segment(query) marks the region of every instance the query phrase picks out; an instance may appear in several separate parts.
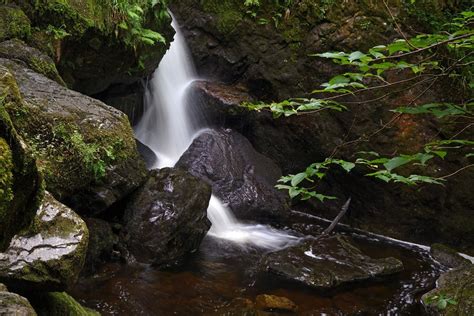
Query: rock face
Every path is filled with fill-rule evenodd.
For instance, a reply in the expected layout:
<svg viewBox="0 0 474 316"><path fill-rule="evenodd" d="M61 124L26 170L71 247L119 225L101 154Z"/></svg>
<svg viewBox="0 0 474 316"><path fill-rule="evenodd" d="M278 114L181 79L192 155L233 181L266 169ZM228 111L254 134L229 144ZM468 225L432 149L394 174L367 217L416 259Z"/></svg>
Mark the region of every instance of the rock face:
<svg viewBox="0 0 474 316"><path fill-rule="evenodd" d="M0 43L0 58L19 60L25 63L28 67L36 72L45 76L55 81L60 84L65 86L64 82L57 71L55 63L51 58L40 51L38 49L27 46L23 41L16 39L11 40Z"/></svg>
<svg viewBox="0 0 474 316"><path fill-rule="evenodd" d="M6 108L16 129L30 148L34 148L39 168L43 170L48 190L59 200L80 212L97 213L105 209L128 194L140 185L146 176L145 164L137 152L132 130L126 116L122 113L96 100L66 88L18 63L0 57L0 64L12 74L18 84L16 91L19 102L9 104Z"/></svg>
<svg viewBox="0 0 474 316"><path fill-rule="evenodd" d="M269 273L276 275L284 279L300 283L316 289L331 289L341 285L354 282L374 279L396 273L403 270L403 264L398 259L392 258L374 259L365 255L349 241L347 237L338 235L315 241L309 240L299 245L271 253L262 259L261 268Z"/></svg>
<svg viewBox="0 0 474 316"><path fill-rule="evenodd" d="M437 288L427 294L423 295L422 300L429 315L463 316L474 315L474 265L470 266L450 271L442 275L437 282ZM450 299L456 302L456 304L447 303L443 308L439 308L438 305L442 299Z"/></svg>
<svg viewBox="0 0 474 316"><path fill-rule="evenodd" d="M35 311L32 307L27 299L19 295L14 293L10 293L4 285L0 283L0 311L1 315L5 315L7 316L11 315L20 316L35 316L37 315Z"/></svg>
<svg viewBox="0 0 474 316"><path fill-rule="evenodd" d="M289 209L283 193L277 191L274 186L281 175L279 168L269 159L255 151L247 139L238 133L231 130L218 129L205 131L195 139L190 147L181 157L176 166L187 170L192 174L212 185L214 194L230 207L236 216L241 219L254 220L261 222L277 222L285 218L288 214Z"/></svg>
<svg viewBox="0 0 474 316"><path fill-rule="evenodd" d="M6 110L10 105L14 105L20 103L20 97L14 80L10 73L5 72L0 69L1 74L0 81L0 94L5 97L0 98L0 251L3 251L8 245L11 239L16 233L29 225L33 219L42 197L43 190L42 185L42 178L37 169L36 164L31 152L12 124L10 117Z"/></svg>
<svg viewBox="0 0 474 316"><path fill-rule="evenodd" d="M456 268L468 266L471 266L472 263L467 259L461 256L457 251L442 244L433 244L430 248L430 252L433 258L445 266L449 268Z"/></svg>
<svg viewBox="0 0 474 316"><path fill-rule="evenodd" d="M9 246L4 253L0 253L0 281L5 283L12 289L33 289L50 291L55 290L63 290L76 281L84 263L88 241L88 231L86 225L77 214L54 199L50 194L46 193L45 197L30 228L25 230L13 237Z"/></svg>
<svg viewBox="0 0 474 316"><path fill-rule="evenodd" d="M211 194L211 188L205 183L194 177L185 171L178 169L165 168L160 170L152 170L147 181L132 198L126 208L125 217L128 236L128 245L131 253L140 261L151 262L160 267L172 266L180 263L185 256L197 250L202 240L210 227L210 223L207 217L207 209Z"/></svg>

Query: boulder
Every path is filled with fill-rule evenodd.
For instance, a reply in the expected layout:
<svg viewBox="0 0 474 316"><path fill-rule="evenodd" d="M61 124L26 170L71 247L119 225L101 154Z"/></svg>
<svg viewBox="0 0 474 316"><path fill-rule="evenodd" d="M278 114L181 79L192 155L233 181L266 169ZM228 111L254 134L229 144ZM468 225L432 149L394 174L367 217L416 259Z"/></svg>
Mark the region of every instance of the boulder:
<svg viewBox="0 0 474 316"><path fill-rule="evenodd" d="M18 93L18 89L11 74L0 69L1 74L0 79L0 93L2 96L0 99L0 251L3 251L8 245L12 237L19 231L29 226L35 215L43 194L43 182L41 174L39 173L31 151L27 147L24 141L17 132L12 123L6 108L12 105L18 104L20 98Z"/></svg>
<svg viewBox="0 0 474 316"><path fill-rule="evenodd" d="M422 296L422 301L428 314L430 315L457 316L467 316L474 315L474 265L469 266L443 273L439 279L438 279L436 288Z"/></svg>
<svg viewBox="0 0 474 316"><path fill-rule="evenodd" d="M63 290L75 283L83 266L87 249L88 239L88 231L86 225L79 216L70 209L57 201L47 192L43 201L36 214L34 221L31 226L13 237L8 248L0 256L0 281L6 284L11 289L52 291L50 290Z"/></svg>
<svg viewBox="0 0 474 316"><path fill-rule="evenodd" d="M277 222L287 217L289 213L289 209L284 193L277 191L274 187L281 175L281 171L271 160L255 151L247 139L235 131L228 129L217 129L203 131L193 142L186 152L181 157L176 166L187 170L192 174L212 185L213 193L232 209L237 218L262 222Z"/></svg>
<svg viewBox="0 0 474 316"><path fill-rule="evenodd" d="M39 293L33 294L31 300L32 304L35 308L39 316L62 316L66 315L75 316L100 316L100 313L91 309L87 308L83 306L79 303L72 297L65 292L48 292L44 293Z"/></svg>
<svg viewBox="0 0 474 316"><path fill-rule="evenodd" d="M48 189L57 199L78 211L89 214L99 213L130 193L142 183L146 176L145 164L137 152L132 130L126 116L122 113L96 100L71 90L16 62L0 58L3 73L10 72L18 84L17 91L18 102L9 104L6 108L10 115L14 126L30 148L34 150L39 168L43 171Z"/></svg>
<svg viewBox="0 0 474 316"><path fill-rule="evenodd" d="M324 290L332 289L345 284L356 282L373 280L385 276L397 273L403 270L403 263L397 259L391 257L378 259L371 258L364 254L355 246L351 242L348 237L337 235L317 240L309 240L298 245L268 254L262 260L260 264L261 270L266 271L272 275L276 275L284 279L302 284L315 289Z"/></svg>
<svg viewBox="0 0 474 316"><path fill-rule="evenodd" d="M0 5L0 42L8 39L15 38L27 38L31 32L31 28L30 21L23 11L19 8L13 5Z"/></svg>
<svg viewBox="0 0 474 316"><path fill-rule="evenodd" d="M158 158L154 151L149 147L138 140L136 140L137 148L138 151L144 160L148 169L150 169L154 166L155 166L158 161Z"/></svg>
<svg viewBox="0 0 474 316"><path fill-rule="evenodd" d="M118 235L114 234L111 225L107 222L103 220L95 218L87 218L85 220L89 233L89 240L85 262L82 274L91 274L95 272L97 267L102 263L109 261L112 259L115 248L118 245L119 239Z"/></svg>
<svg viewBox="0 0 474 316"><path fill-rule="evenodd" d="M468 266L471 266L472 262L463 257L455 250L443 244L433 244L430 248L430 253L433 258L445 266L449 268L456 268Z"/></svg>
<svg viewBox="0 0 474 316"><path fill-rule="evenodd" d="M51 58L40 51L38 49L27 46L24 42L18 39L12 39L0 43L0 58L10 59L23 62L32 70L49 78L64 86L66 85L57 71L55 63Z"/></svg>
<svg viewBox="0 0 474 316"><path fill-rule="evenodd" d="M32 307L27 299L17 294L9 292L5 285L0 283L0 314L7 316L11 315L18 316L35 316L37 315L35 311Z"/></svg>
<svg viewBox="0 0 474 316"><path fill-rule="evenodd" d="M152 263L160 267L166 267L178 264L188 255L196 251L211 225L207 217L207 209L211 194L211 187L204 182L194 177L184 170L165 168L158 170L152 170L147 181L134 195L126 207L125 214L126 228L128 235L128 244L130 251L139 261Z"/></svg>

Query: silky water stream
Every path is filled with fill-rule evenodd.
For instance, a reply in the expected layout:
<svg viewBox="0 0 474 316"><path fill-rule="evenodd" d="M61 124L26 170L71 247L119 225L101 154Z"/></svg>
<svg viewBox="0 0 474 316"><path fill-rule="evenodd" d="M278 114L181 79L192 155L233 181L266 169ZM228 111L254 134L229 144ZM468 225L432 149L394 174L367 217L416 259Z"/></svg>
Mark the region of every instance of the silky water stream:
<svg viewBox="0 0 474 316"><path fill-rule="evenodd" d="M212 196L208 210L208 216L212 224L211 229L204 240L198 253L194 255L184 267L169 271L159 271L148 265L135 265L107 264L94 276L81 280L71 293L85 305L96 309L104 314L125 315L240 315L229 313L237 298L246 298L254 301L258 294L272 294L289 298L297 304L301 315L390 315L407 314L420 315L420 305L416 302L421 294L433 286L440 269L423 250L394 244L387 244L365 238L356 238L355 242L365 253L375 258L392 256L401 260L405 268L403 272L382 281L359 284L333 292L321 293L258 273L258 262L265 253L297 243L302 236L301 227L318 227L311 218L293 214L286 230L278 230L269 226L239 222L229 209L216 197ZM197 77L193 64L177 24L173 22L176 33L173 43L154 74L145 96L145 113L135 129L137 139L154 151L158 159L154 168L172 167L204 127L201 113L196 113L186 94L187 89Z"/></svg>

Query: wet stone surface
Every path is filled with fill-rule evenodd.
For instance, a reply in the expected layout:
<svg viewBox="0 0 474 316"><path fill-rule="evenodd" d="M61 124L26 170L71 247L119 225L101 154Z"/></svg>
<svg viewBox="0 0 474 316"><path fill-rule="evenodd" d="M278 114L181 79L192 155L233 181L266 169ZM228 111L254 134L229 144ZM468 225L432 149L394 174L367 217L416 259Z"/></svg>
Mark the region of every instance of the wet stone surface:
<svg viewBox="0 0 474 316"><path fill-rule="evenodd" d="M364 254L355 246L351 242L347 237L337 235L317 240L309 240L301 244L268 254L261 262L261 269L284 279L297 282L316 289L331 289L344 284L361 281L369 280L403 271L403 265L401 261L392 257L379 259L374 259Z"/></svg>
<svg viewBox="0 0 474 316"><path fill-rule="evenodd" d="M50 194L46 193L44 200L38 211L31 227L13 237L8 248L4 253L0 253L0 280L13 289L20 288L50 290L63 290L76 281L84 263L88 241L88 231L86 225L78 215L68 208L54 199Z"/></svg>

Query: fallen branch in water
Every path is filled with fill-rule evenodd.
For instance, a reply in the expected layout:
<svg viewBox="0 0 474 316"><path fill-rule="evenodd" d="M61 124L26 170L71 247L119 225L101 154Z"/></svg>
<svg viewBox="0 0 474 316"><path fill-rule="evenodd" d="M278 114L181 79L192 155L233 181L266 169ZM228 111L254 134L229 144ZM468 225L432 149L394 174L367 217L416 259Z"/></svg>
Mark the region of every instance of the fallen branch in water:
<svg viewBox="0 0 474 316"><path fill-rule="evenodd" d="M342 207L340 212L328 227L323 231L321 235L316 238L317 239L323 238L324 237L330 234L334 229L348 210L349 206L351 202L351 196L345 203Z"/></svg>

